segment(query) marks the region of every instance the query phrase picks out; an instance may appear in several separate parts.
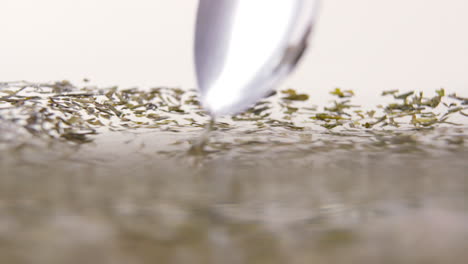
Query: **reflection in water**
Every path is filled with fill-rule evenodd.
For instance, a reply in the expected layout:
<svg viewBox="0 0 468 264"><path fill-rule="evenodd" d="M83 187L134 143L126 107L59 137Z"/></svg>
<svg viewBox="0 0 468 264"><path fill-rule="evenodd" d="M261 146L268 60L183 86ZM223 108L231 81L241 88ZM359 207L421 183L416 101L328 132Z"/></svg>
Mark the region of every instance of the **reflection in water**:
<svg viewBox="0 0 468 264"><path fill-rule="evenodd" d="M206 148L209 143L211 133L212 133L215 128L215 119L216 118L212 117L211 118L207 125L206 126L205 130L199 137L199 138L191 142L191 145L187 153L190 157L191 155L198 156L203 156L208 154L210 152L207 152L205 148Z"/></svg>
<svg viewBox="0 0 468 264"><path fill-rule="evenodd" d="M341 263L349 261L359 263L461 263L466 257L468 180L466 176L468 155L465 147L439 147L435 144L415 144L423 139L384 135L372 136L364 134L360 137L317 133L307 137L303 132L269 135L214 131L204 154L196 157L204 166L191 166L187 134L150 132L136 134L119 132L98 136L94 145L83 145L78 148L60 143L51 144L47 149L24 147L1 154L0 203L0 260L4 263L80 263L84 261L105 263L197 263ZM428 138L439 138L434 130ZM467 133L453 130L461 137Z"/></svg>

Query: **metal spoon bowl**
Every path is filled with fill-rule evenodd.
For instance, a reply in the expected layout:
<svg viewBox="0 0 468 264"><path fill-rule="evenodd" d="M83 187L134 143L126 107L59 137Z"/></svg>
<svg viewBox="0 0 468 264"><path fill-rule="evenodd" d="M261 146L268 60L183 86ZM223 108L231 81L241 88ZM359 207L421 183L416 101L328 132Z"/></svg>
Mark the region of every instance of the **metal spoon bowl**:
<svg viewBox="0 0 468 264"><path fill-rule="evenodd" d="M203 106L214 116L233 114L241 112L245 110L269 93L293 70L306 49L310 33L316 19L318 0L200 0L198 9L195 38L195 59L196 73Z"/></svg>

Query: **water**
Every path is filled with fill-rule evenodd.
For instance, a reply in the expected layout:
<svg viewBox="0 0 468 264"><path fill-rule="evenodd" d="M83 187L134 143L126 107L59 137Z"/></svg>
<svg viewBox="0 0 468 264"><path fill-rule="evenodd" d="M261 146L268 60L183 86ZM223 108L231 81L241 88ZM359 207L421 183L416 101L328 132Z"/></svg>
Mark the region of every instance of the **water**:
<svg viewBox="0 0 468 264"><path fill-rule="evenodd" d="M329 130L314 126L299 129L289 123L277 126L273 122L264 128L255 121L228 121L220 119L215 123L208 139L199 141L204 128L194 124L154 127L120 127L114 131L98 129L99 133L87 135L92 142L83 141L81 137L71 137L69 141L61 140L49 131L31 136L12 123L3 121L1 125L0 148L0 263L9 263L200 263L464 263L468 255L468 149L466 145L468 130L466 126L442 125L426 129L399 128L390 130L376 129L367 130L346 128Z"/></svg>
<svg viewBox="0 0 468 264"><path fill-rule="evenodd" d="M197 263L340 263L347 261L358 263L463 263L467 256L468 216L466 200L468 196L468 152L466 148L420 150L408 143L400 149L394 148L369 151L330 143L327 151L295 142L280 144L278 138L267 144L258 142L257 150L243 150L239 145L224 152L220 150L194 155L186 153L190 149L182 143L173 146L169 143L196 137L197 132L184 134L149 132L135 134L116 132L97 137L95 144L78 147L55 143L45 148L26 148L2 154L0 186L0 259L2 263L79 263L88 262L111 263ZM234 133L217 136L224 140L228 137L243 137ZM288 134L287 139L301 136ZM168 150L158 155L163 147Z"/></svg>

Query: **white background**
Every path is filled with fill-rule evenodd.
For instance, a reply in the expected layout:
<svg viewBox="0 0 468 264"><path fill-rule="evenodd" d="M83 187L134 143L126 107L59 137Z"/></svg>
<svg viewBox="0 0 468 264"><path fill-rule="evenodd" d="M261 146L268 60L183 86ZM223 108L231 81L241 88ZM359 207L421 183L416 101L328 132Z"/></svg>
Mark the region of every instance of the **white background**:
<svg viewBox="0 0 468 264"><path fill-rule="evenodd" d="M193 27L197 2L193 0L0 0L0 81L16 80L45 81L66 79L77 81L87 77L98 85L140 86L145 87L162 85L194 88L195 84L192 56ZM370 99L377 96L382 89L421 90L432 91L441 87L468 96L468 0L324 0L319 21L313 39L313 46L294 74L281 87L293 87L316 95L313 103L320 104L320 97L336 86L355 90L360 98Z"/></svg>

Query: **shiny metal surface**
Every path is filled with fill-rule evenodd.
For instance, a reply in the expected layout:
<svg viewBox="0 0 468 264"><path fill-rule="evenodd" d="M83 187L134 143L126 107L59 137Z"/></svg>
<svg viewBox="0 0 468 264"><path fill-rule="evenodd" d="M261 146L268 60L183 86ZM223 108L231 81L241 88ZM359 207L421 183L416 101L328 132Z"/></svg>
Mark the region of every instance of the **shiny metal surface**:
<svg viewBox="0 0 468 264"><path fill-rule="evenodd" d="M317 8L317 0L200 0L197 17L195 41L195 59L196 71L202 104L214 116L238 113L244 110L266 95L283 79L288 75L298 62L307 46L308 39L315 21Z"/></svg>

